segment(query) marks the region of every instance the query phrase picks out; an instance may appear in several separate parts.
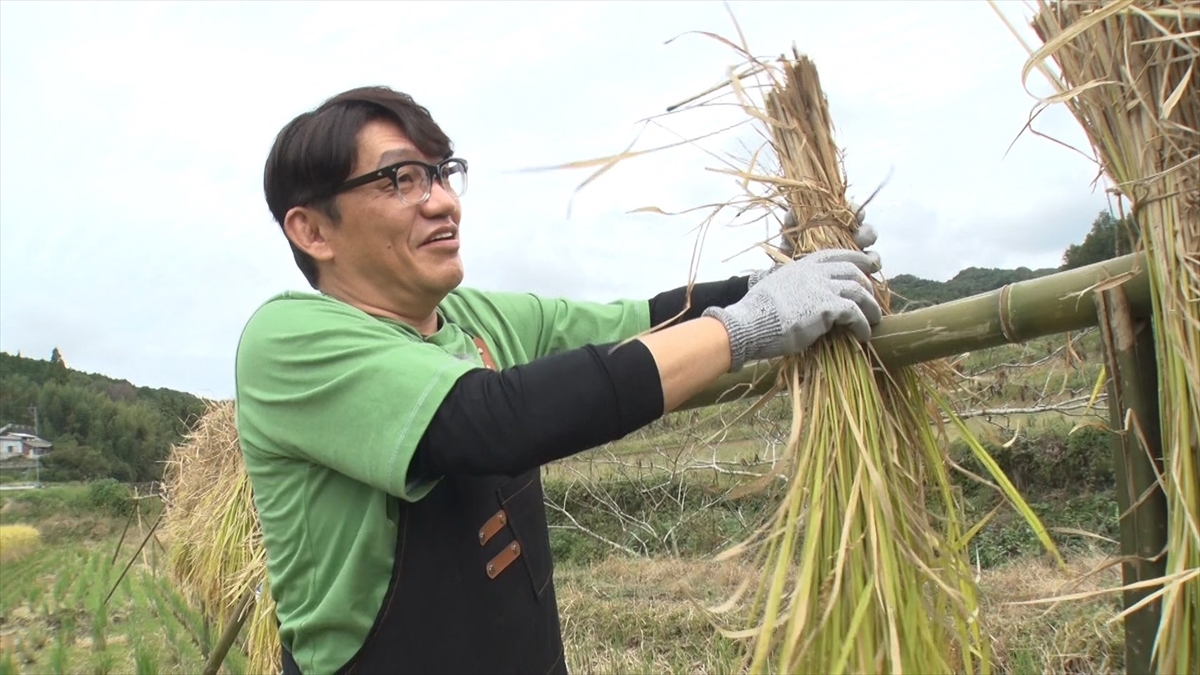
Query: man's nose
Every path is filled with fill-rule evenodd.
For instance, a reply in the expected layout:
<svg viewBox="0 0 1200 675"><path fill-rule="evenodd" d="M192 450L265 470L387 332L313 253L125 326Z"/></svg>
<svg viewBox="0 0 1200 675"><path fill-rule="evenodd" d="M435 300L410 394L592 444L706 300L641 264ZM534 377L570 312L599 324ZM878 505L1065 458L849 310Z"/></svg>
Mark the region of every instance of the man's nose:
<svg viewBox="0 0 1200 675"><path fill-rule="evenodd" d="M453 214L459 207L458 197L443 187L440 181L434 181L430 189L430 194L428 198L422 205L423 215L427 218L434 218L443 217Z"/></svg>

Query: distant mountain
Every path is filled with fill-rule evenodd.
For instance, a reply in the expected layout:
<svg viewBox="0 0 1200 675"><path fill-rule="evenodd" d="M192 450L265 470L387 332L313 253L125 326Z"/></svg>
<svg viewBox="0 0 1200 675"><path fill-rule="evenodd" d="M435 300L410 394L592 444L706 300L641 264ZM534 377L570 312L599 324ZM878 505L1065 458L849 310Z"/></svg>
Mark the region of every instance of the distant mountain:
<svg viewBox="0 0 1200 675"><path fill-rule="evenodd" d="M1025 267L1006 269L969 267L961 271L950 280L943 282L925 279L906 274L890 278L888 282L893 295L892 310L898 312L942 303L998 289L1007 284L1045 276L1061 271L1057 268L1032 269Z"/></svg>
<svg viewBox="0 0 1200 675"><path fill-rule="evenodd" d="M897 312L938 304L998 289L1005 285L1091 264L1129 253L1137 249L1140 232L1138 224L1129 217L1118 218L1111 213L1102 211L1094 219L1090 230L1080 244L1070 245L1064 252L1061 265L1057 268L1030 269L1025 267L1005 269L971 267L961 271L949 281L941 282L924 279L911 275L901 275L888 280L893 294L892 311Z"/></svg>

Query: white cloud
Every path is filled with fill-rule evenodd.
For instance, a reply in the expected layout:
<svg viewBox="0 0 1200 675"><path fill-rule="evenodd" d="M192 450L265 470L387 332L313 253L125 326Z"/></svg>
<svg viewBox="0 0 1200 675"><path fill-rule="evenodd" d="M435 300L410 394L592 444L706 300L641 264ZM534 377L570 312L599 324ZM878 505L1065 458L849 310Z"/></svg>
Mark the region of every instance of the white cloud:
<svg viewBox="0 0 1200 675"><path fill-rule="evenodd" d="M677 36L697 29L735 36L722 3L92 3L5 3L0 11L0 348L45 358L58 345L75 367L216 396L232 394L232 358L243 321L270 293L307 287L262 199L261 166L275 134L291 117L352 86L382 83L411 93L432 111L473 166L463 225L468 284L602 300L651 294L686 281L700 212L671 218L626 212L650 204L674 211L732 197L731 179L705 170L718 162L693 146L629 161L574 196L587 171L523 172L527 169L605 155L624 149L645 119L721 80L739 58L726 46L700 35ZM1019 82L1022 48L984 3L732 3L754 53L775 56L796 45L815 59L827 88L855 195L862 197L891 174L891 181L870 210L888 272L947 278L964 266L1053 266L1065 245L1080 240L1105 198L1089 184L1096 170L1087 160L1044 139L1026 135L1005 155L1035 103ZM767 262L758 252L729 258L764 235L762 226L710 232L700 266L700 278L721 278ZM687 136L745 116L727 108L658 118L666 128ZM1066 110L1054 109L1036 127L1083 147L1083 136ZM639 145L676 141L667 130L650 128ZM738 147L729 136L704 142L702 148L726 153ZM1035 74L1029 86L1045 92Z"/></svg>

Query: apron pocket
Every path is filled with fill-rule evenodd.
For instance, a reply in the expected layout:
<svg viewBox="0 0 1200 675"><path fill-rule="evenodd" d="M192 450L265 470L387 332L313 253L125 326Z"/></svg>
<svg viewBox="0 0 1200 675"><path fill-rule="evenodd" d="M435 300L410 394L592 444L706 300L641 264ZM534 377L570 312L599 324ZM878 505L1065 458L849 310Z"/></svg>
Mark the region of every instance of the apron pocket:
<svg viewBox="0 0 1200 675"><path fill-rule="evenodd" d="M501 507L507 515L507 528L512 532L519 549L519 559L527 570L535 597L540 599L549 586L553 569L539 468L535 469L499 486L497 492Z"/></svg>

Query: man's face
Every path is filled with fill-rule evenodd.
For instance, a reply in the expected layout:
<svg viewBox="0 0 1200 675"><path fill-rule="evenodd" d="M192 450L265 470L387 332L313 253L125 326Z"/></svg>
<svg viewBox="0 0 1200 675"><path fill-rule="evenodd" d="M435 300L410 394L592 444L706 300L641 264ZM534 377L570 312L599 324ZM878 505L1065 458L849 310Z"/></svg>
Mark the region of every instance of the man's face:
<svg viewBox="0 0 1200 675"><path fill-rule="evenodd" d="M327 229L326 239L331 258L321 271L321 286L328 285L365 303L403 315L435 305L463 280L463 267L459 252L459 231L461 208L458 198L433 181L427 201L416 204L405 204L389 179L381 179L341 194L338 199L341 223ZM359 133L357 165L350 175L355 177L404 160L419 160L435 165L440 158L426 156L391 122L377 120L367 124Z"/></svg>

